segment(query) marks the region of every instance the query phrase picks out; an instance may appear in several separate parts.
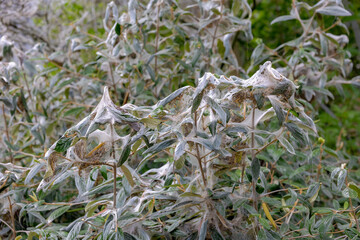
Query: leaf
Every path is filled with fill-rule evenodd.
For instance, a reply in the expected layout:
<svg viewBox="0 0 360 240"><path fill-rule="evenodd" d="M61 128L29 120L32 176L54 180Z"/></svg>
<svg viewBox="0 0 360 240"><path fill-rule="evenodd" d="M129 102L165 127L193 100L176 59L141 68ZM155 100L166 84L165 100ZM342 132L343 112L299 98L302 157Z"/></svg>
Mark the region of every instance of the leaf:
<svg viewBox="0 0 360 240"><path fill-rule="evenodd" d="M291 133L296 140L303 146L307 145L308 142L305 136L305 132L302 130L295 124L291 122L286 122L288 123L284 123L284 124Z"/></svg>
<svg viewBox="0 0 360 240"><path fill-rule="evenodd" d="M305 196L308 198L310 203L314 202L316 199L320 190L320 183L315 183L310 185Z"/></svg>
<svg viewBox="0 0 360 240"><path fill-rule="evenodd" d="M201 55L201 49L199 48L198 47L194 54L191 62L191 66L194 67L195 67L195 66Z"/></svg>
<svg viewBox="0 0 360 240"><path fill-rule="evenodd" d="M221 120L223 125L225 126L226 125L226 121L227 117L226 113L222 108L216 101L211 98L207 96L205 96L204 99L216 113L217 113Z"/></svg>
<svg viewBox="0 0 360 240"><path fill-rule="evenodd" d="M162 121L159 119L154 118L150 117L146 117L148 118L143 118L139 121L143 123L144 123L146 127L153 129L156 129L158 126Z"/></svg>
<svg viewBox="0 0 360 240"><path fill-rule="evenodd" d="M55 147L54 150L58 152L65 152L71 145L73 139L71 138L65 137L61 137L57 142Z"/></svg>
<svg viewBox="0 0 360 240"><path fill-rule="evenodd" d="M166 140L157 144L156 144L149 148L145 151L144 150L143 155L145 155L149 153L154 154L159 152L167 148L177 141L177 139L169 139L167 140Z"/></svg>
<svg viewBox="0 0 360 240"><path fill-rule="evenodd" d="M99 169L102 176L105 180L105 181L108 180L107 174L107 170L106 166L102 165L104 166L99 167L101 168Z"/></svg>
<svg viewBox="0 0 360 240"><path fill-rule="evenodd" d="M199 240L204 240L206 239L207 229L208 219L205 220L204 218L205 221L203 221L201 227L199 235Z"/></svg>
<svg viewBox="0 0 360 240"><path fill-rule="evenodd" d="M266 216L270 222L271 222L275 229L277 229L277 226L274 220L271 215L267 205L265 202L262 202L262 206Z"/></svg>
<svg viewBox="0 0 360 240"><path fill-rule="evenodd" d="M211 11L217 15L221 15L220 11L216 8L211 8Z"/></svg>
<svg viewBox="0 0 360 240"><path fill-rule="evenodd" d="M210 228L210 234L212 239L215 240L224 240L224 237L219 233L215 227L215 226L212 225Z"/></svg>
<svg viewBox="0 0 360 240"><path fill-rule="evenodd" d="M260 163L258 159L258 158L255 157L252 161L251 164L251 170L254 183L255 182L257 182L258 177L259 179L260 169Z"/></svg>
<svg viewBox="0 0 360 240"><path fill-rule="evenodd" d="M186 142L184 141L180 141L177 145L174 152L174 160L177 161L185 152L185 148Z"/></svg>
<svg viewBox="0 0 360 240"><path fill-rule="evenodd" d="M165 98L159 101L156 106L155 108L157 108L161 106L164 107L169 103L182 94L185 90L189 88L189 86L187 86L180 88L173 92Z"/></svg>
<svg viewBox="0 0 360 240"><path fill-rule="evenodd" d="M65 206L63 207L62 207L52 212L47 219L47 223L51 223L52 222L56 219L62 215L70 209L70 206Z"/></svg>
<svg viewBox="0 0 360 240"><path fill-rule="evenodd" d="M121 27L119 23L116 23L115 28L115 32L117 35L121 35Z"/></svg>
<svg viewBox="0 0 360 240"><path fill-rule="evenodd" d="M351 13L345 9L339 6L325 6L327 7L320 8L316 10L316 12L324 15L337 16L351 16Z"/></svg>
<svg viewBox="0 0 360 240"><path fill-rule="evenodd" d="M36 164L31 169L29 173L28 173L24 182L26 185L29 184L30 184L30 182L33 178L41 169L45 164L46 163L38 163Z"/></svg>
<svg viewBox="0 0 360 240"><path fill-rule="evenodd" d="M156 80L156 76L154 71L150 65L146 65L147 72L148 72L150 76L152 81L155 82Z"/></svg>
<svg viewBox="0 0 360 240"><path fill-rule="evenodd" d="M126 145L122 152L119 160L118 165L119 166L123 165L124 162L127 161L128 157L130 156L131 150L131 145Z"/></svg>
<svg viewBox="0 0 360 240"><path fill-rule="evenodd" d="M133 179L132 175L128 168L124 165L121 165L120 167L129 183L132 187L136 184L135 183Z"/></svg>
<svg viewBox="0 0 360 240"><path fill-rule="evenodd" d="M348 172L344 169L341 169L338 176L337 181L337 191L341 191L342 187L344 184L346 179L347 173Z"/></svg>
<svg viewBox="0 0 360 240"><path fill-rule="evenodd" d="M324 56L326 56L328 51L328 44L326 36L325 38L323 34L319 34L320 39L321 51ZM325 73L324 76L326 76Z"/></svg>
<svg viewBox="0 0 360 240"><path fill-rule="evenodd" d="M260 45L259 43L253 51L251 56L251 60L254 62L256 62L259 58L262 53L263 53L264 47L265 45L262 43L260 43Z"/></svg>
<svg viewBox="0 0 360 240"><path fill-rule="evenodd" d="M74 225L69 233L66 238L66 240L72 240L76 239L79 233L84 222L82 221L77 222L75 225Z"/></svg>
<svg viewBox="0 0 360 240"><path fill-rule="evenodd" d="M273 107L275 111L277 117L279 121L280 125L282 125L285 120L286 117L282 108L280 101L276 98L272 96L268 96L269 101L270 99L271 104Z"/></svg>
<svg viewBox="0 0 360 240"><path fill-rule="evenodd" d="M213 136L217 133L216 132L217 121L215 120L211 122L210 123L208 127L209 127L209 130L212 136Z"/></svg>
<svg viewBox="0 0 360 240"><path fill-rule="evenodd" d="M348 187L347 187L342 191L342 195L347 198L351 198L354 199L358 198L358 195L356 191Z"/></svg>
<svg viewBox="0 0 360 240"><path fill-rule="evenodd" d="M295 19L295 17L291 15L283 15L285 16L280 16L274 19L270 24L272 25L279 22L291 20Z"/></svg>
<svg viewBox="0 0 360 240"><path fill-rule="evenodd" d="M192 114L196 112L197 108L199 107L203 97L204 91L204 90L207 86L208 85L210 80L214 79L214 77L213 75L209 73L205 73L205 75L201 78L199 79L199 83L194 93L194 98L192 107L191 112Z"/></svg>
<svg viewBox="0 0 360 240"><path fill-rule="evenodd" d="M87 109L84 107L75 107L77 108L73 108L65 112L63 116L65 117L66 116L72 115L76 116L80 114L81 113Z"/></svg>
<svg viewBox="0 0 360 240"><path fill-rule="evenodd" d="M200 105L203 97L203 92L199 93L201 94L196 95L193 101L193 103L191 111L193 113L195 113L197 109Z"/></svg>
<svg viewBox="0 0 360 240"><path fill-rule="evenodd" d="M259 220L258 218L259 222L265 229L270 230L271 228L270 224L268 222L265 218L259 218ZM270 238L266 238L267 240Z"/></svg>
<svg viewBox="0 0 360 240"><path fill-rule="evenodd" d="M183 197L195 197L202 198L202 196L198 194L191 192L184 192L186 193L182 193L182 194L178 196Z"/></svg>
<svg viewBox="0 0 360 240"><path fill-rule="evenodd" d="M348 186L348 187L357 193L357 196L360 200L360 189L355 183L351 182L350 182Z"/></svg>

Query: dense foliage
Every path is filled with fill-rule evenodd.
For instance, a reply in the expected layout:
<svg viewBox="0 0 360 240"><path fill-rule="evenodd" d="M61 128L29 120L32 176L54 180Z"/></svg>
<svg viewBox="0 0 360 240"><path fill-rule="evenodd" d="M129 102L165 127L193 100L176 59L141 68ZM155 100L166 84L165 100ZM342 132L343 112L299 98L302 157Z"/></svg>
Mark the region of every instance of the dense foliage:
<svg viewBox="0 0 360 240"><path fill-rule="evenodd" d="M110 2L78 0L54 1L41 0L12 2L0 0L0 105L1 120L0 165L0 239L286 239L360 239L360 139L357 124L360 120L357 103L360 99L359 56L359 4L332 0L310 1L240 1L157 1L135 0Z"/></svg>

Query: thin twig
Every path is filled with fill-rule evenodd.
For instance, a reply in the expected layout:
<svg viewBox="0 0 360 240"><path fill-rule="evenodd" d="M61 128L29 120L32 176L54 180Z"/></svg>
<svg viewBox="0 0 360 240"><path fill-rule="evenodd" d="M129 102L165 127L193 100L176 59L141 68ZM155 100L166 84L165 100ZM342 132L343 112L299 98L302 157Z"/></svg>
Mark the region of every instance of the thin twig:
<svg viewBox="0 0 360 240"><path fill-rule="evenodd" d="M112 67L112 63L110 62L108 62L108 68L109 66L108 73L110 78L113 86L115 97L118 102L119 98L117 91L116 86L116 85L113 73Z"/></svg>
<svg viewBox="0 0 360 240"><path fill-rule="evenodd" d="M158 50L159 34L159 29L160 21L159 17L160 9L159 3L157 3L157 15L156 32L155 49L155 69L154 67L155 74L155 78L156 80L157 72L157 54Z"/></svg>
<svg viewBox="0 0 360 240"><path fill-rule="evenodd" d="M324 142L323 141L320 145L320 150L319 163L317 167L317 182L319 182L320 175L322 166L321 167L322 161L323 150L323 146Z"/></svg>
<svg viewBox="0 0 360 240"><path fill-rule="evenodd" d="M11 143L10 138L9 131L6 119L5 109L5 105L3 102L2 109L3 116L5 128L5 133L7 138L7 142L8 141L10 145ZM14 163L14 159L13 157L11 148L8 145L8 149L10 156L11 163Z"/></svg>
<svg viewBox="0 0 360 240"><path fill-rule="evenodd" d="M251 151L252 157L252 161L255 161L255 152L254 148L255 144L255 132L254 134L255 128L255 106L253 103L252 114L252 123L251 129L252 127L251 138L251 146L252 150ZM258 210L257 205L257 198L256 185L257 179L253 178L255 177L253 175L252 182L252 189L253 207L257 210Z"/></svg>
<svg viewBox="0 0 360 240"><path fill-rule="evenodd" d="M6 222L0 218L0 221L6 225L8 226L6 227L9 227L12 232L15 232L13 228Z"/></svg>
<svg viewBox="0 0 360 240"><path fill-rule="evenodd" d="M8 197L9 205L10 214L12 225L12 229L14 237L13 236L14 240L16 238L16 234L15 221L14 215L13 211L12 204L10 197L8 195L7 199Z"/></svg>
<svg viewBox="0 0 360 240"><path fill-rule="evenodd" d="M219 20L217 21L213 35L213 37L211 47L211 51L214 51L215 39L216 41L217 35L216 37L218 29L218 28L221 21L223 17L223 12L224 0L221 0L220 16ZM210 62L211 56L210 58L209 56L209 64Z"/></svg>
<svg viewBox="0 0 360 240"><path fill-rule="evenodd" d="M205 187L207 186L207 184L204 172L202 165L202 161L199 150L198 143L195 143L196 151L196 157L198 161L199 166L202 177ZM197 113L195 110L194 117L194 125L197 130Z"/></svg>

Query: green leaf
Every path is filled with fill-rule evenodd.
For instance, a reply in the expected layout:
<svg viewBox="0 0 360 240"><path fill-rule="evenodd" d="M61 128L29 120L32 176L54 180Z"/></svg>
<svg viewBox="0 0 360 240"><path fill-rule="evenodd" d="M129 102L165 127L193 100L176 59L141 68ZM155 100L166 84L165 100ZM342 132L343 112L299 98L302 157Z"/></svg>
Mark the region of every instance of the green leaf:
<svg viewBox="0 0 360 240"><path fill-rule="evenodd" d="M61 137L57 142L55 147L54 150L58 152L65 152L71 145L73 139L71 138L65 137Z"/></svg>
<svg viewBox="0 0 360 240"><path fill-rule="evenodd" d="M259 222L264 228L269 230L270 228L271 230L271 227L268 221L269 220L267 220L264 218L259 218L259 220L258 218Z"/></svg>
<svg viewBox="0 0 360 240"><path fill-rule="evenodd" d="M268 97L275 111L277 117L279 121L280 125L282 125L285 120L286 117L285 116L283 109L282 109L280 101L276 98L270 96Z"/></svg>
<svg viewBox="0 0 360 240"><path fill-rule="evenodd" d="M295 17L291 15L283 15L285 16L281 16L274 19L270 24L272 25L279 22L291 20L295 19Z"/></svg>
<svg viewBox="0 0 360 240"><path fill-rule="evenodd" d="M305 132L302 130L295 124L291 122L287 123L284 123L284 124L291 133L296 140L303 146L307 145L308 142L305 136Z"/></svg>
<svg viewBox="0 0 360 240"><path fill-rule="evenodd" d="M129 183L132 187L136 184L135 183L133 179L133 177L130 171L125 165L121 165L120 167Z"/></svg>
<svg viewBox="0 0 360 240"><path fill-rule="evenodd" d="M310 185L307 191L306 196L309 200L310 203L314 202L316 199L318 195L320 189L320 185L319 183L315 183Z"/></svg>
<svg viewBox="0 0 360 240"><path fill-rule="evenodd" d="M202 92L197 95L196 96L193 101L192 109L191 110L192 113L195 113L197 109L200 105L203 97L203 92Z"/></svg>
<svg viewBox="0 0 360 240"><path fill-rule="evenodd" d="M115 28L115 33L118 35L122 34L121 33L121 27L119 23L116 23Z"/></svg>
<svg viewBox="0 0 360 240"><path fill-rule="evenodd" d="M50 223L62 215L70 209L70 206L65 206L63 207L62 207L52 212L47 219L47 222Z"/></svg>
<svg viewBox="0 0 360 240"><path fill-rule="evenodd" d="M213 136L217 133L216 132L217 121L215 120L211 122L210 123L208 127L209 127L209 130L212 136Z"/></svg>
<svg viewBox="0 0 360 240"><path fill-rule="evenodd" d="M360 189L355 183L351 182L350 182L348 187L357 193L357 196L360 200Z"/></svg>
<svg viewBox="0 0 360 240"><path fill-rule="evenodd" d="M118 163L118 166L124 165L122 164L126 161L127 161L128 158L131 152L131 145L126 145L121 154L120 159Z"/></svg>
<svg viewBox="0 0 360 240"><path fill-rule="evenodd" d="M84 107L75 107L77 108L73 108L69 110L64 113L64 117L67 116L72 115L76 116L83 112L83 111L87 109Z"/></svg>
<svg viewBox="0 0 360 240"><path fill-rule="evenodd" d="M161 100L157 103L156 108L161 107L159 106L163 107L178 97L181 96L181 95L185 90L189 88L189 86L187 86L180 88L173 92L165 98Z"/></svg>
<svg viewBox="0 0 360 240"><path fill-rule="evenodd" d="M144 150L143 155L145 155L149 153L154 154L159 152L167 148L173 144L178 140L176 139L169 139L154 145L145 151Z"/></svg>
<svg viewBox="0 0 360 240"><path fill-rule="evenodd" d="M107 174L107 170L106 166L101 166L100 168L100 172L103 177L105 180L105 181L108 180Z"/></svg>
<svg viewBox="0 0 360 240"><path fill-rule="evenodd" d="M211 11L217 15L221 15L220 11L216 8L211 8Z"/></svg>
<svg viewBox="0 0 360 240"><path fill-rule="evenodd" d="M195 197L202 198L202 196L198 194L190 192L184 192L186 193L182 193L182 194L178 196L183 197Z"/></svg>

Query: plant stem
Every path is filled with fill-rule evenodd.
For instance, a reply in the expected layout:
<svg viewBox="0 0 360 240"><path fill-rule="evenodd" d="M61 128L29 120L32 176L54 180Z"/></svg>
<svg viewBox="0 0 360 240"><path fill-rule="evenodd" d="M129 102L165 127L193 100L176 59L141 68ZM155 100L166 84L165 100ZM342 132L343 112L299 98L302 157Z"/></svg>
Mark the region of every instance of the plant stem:
<svg viewBox="0 0 360 240"><path fill-rule="evenodd" d="M214 32L211 46L212 46L211 48L213 51L215 42L216 38L217 32L220 21L221 22L223 15L223 7L224 3L223 0L221 0L220 18L219 19L217 22L217 24L216 24Z"/></svg>
<svg viewBox="0 0 360 240"><path fill-rule="evenodd" d="M5 133L7 138L7 142L8 140L9 144L11 144L10 142L10 138L9 131L6 119L5 109L5 105L3 102L2 109L3 116L5 128ZM14 161L11 148L8 145L8 149L10 156L11 163L14 163Z"/></svg>
<svg viewBox="0 0 360 240"><path fill-rule="evenodd" d="M160 21L159 17L160 9L159 3L157 3L157 15L156 32L155 52L156 53L154 54L157 54L158 50L159 34L159 27ZM156 81L157 71L157 56L158 55L155 55L155 69L154 67L155 75L155 79Z"/></svg>
<svg viewBox="0 0 360 240"><path fill-rule="evenodd" d="M214 49L215 41L217 37L217 32L219 24L221 21L223 17L223 10L224 0L221 0L220 17L216 24L215 29L213 35L212 43L211 46L211 50L213 54ZM210 65L211 57L210 55L208 64Z"/></svg>
<svg viewBox="0 0 360 240"><path fill-rule="evenodd" d="M320 174L322 166L321 165L322 161L323 147L324 141L322 144L321 142L320 149L319 164L318 163L317 170L317 182L319 182Z"/></svg>
<svg viewBox="0 0 360 240"><path fill-rule="evenodd" d="M252 114L252 124L251 129L252 127L251 137L252 159L253 162L255 158L255 152L254 148L255 144L255 132L254 134L255 126L255 106L253 103ZM257 200L256 183L257 181L258 180L253 177L252 180L252 191L253 207L257 210L258 210L257 205L258 205Z"/></svg>
<svg viewBox="0 0 360 240"><path fill-rule="evenodd" d="M15 221L13 213L12 203L10 198L8 195L7 199L8 197L9 205L10 214L12 225L12 229L14 237L12 238L15 239L16 237L16 232L15 225Z"/></svg>
<svg viewBox="0 0 360 240"><path fill-rule="evenodd" d="M207 184L203 168L202 167L202 162L199 150L198 143L195 143L196 151L196 158L197 158L200 170L204 184L205 188L207 185ZM197 128L197 112L195 112L194 115L194 122L195 124L194 123L196 130Z"/></svg>
<svg viewBox="0 0 360 240"><path fill-rule="evenodd" d="M117 171L117 167L115 162L113 166L112 165L114 173L113 189L113 194L114 192L113 199L113 208L116 209L116 198L117 192L116 185Z"/></svg>
<svg viewBox="0 0 360 240"><path fill-rule="evenodd" d="M113 73L112 66L111 62L108 62L109 69L108 70L109 76L112 82L113 87L114 91L115 97L117 100L118 102L119 98L119 97L117 93L116 85Z"/></svg>

